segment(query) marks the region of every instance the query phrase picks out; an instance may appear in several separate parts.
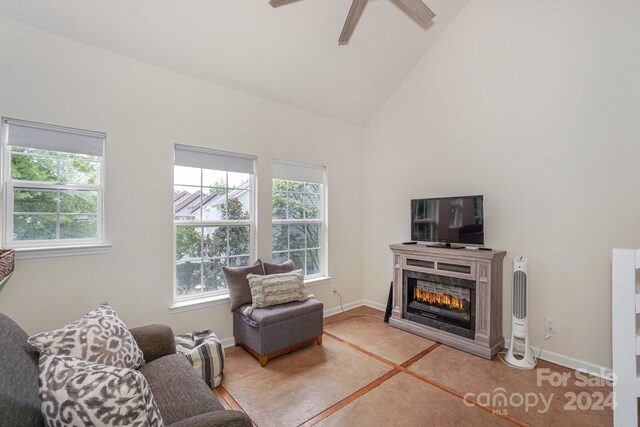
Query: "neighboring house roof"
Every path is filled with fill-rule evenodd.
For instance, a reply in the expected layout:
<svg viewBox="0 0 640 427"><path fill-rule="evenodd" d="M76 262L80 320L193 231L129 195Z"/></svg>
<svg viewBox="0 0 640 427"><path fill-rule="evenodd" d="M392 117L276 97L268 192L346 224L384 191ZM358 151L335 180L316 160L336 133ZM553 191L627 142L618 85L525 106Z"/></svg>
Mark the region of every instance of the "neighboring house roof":
<svg viewBox="0 0 640 427"><path fill-rule="evenodd" d="M216 193L212 193L207 196L199 203L197 203L191 206L191 213L195 213L199 209L204 208L211 204L215 197L218 196L218 195L217 191Z"/></svg>
<svg viewBox="0 0 640 427"><path fill-rule="evenodd" d="M247 181L239 186L238 188L229 190L228 195L229 199L234 198L240 197L249 187L249 182ZM210 203L204 206L214 205L218 206L222 204L227 200L224 194L220 195L216 194L217 198L216 196Z"/></svg>
<svg viewBox="0 0 640 427"><path fill-rule="evenodd" d="M202 191L198 190L182 201L177 204L177 207L174 202L175 207L174 211L176 214L187 207L188 207L194 203L198 203L201 197Z"/></svg>
<svg viewBox="0 0 640 427"><path fill-rule="evenodd" d="M183 191L179 193L174 195L174 206L179 203L183 201L186 197L190 196L190 193L186 191Z"/></svg>
<svg viewBox="0 0 640 427"><path fill-rule="evenodd" d="M192 217L197 214L199 210L204 209L210 206L221 206L227 199L225 195L214 192L203 197L204 193L199 190L191 194L186 191L184 191L174 196L174 210L175 216ZM228 194L229 198L239 197L249 188L249 182L245 182L236 189L230 189Z"/></svg>

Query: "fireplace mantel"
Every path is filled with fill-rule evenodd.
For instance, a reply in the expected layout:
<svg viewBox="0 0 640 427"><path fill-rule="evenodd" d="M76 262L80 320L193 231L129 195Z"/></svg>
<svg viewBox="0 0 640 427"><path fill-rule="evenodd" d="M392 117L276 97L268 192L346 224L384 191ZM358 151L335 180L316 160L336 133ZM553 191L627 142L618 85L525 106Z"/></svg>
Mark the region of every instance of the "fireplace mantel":
<svg viewBox="0 0 640 427"><path fill-rule="evenodd" d="M499 250L456 249L432 247L421 244L406 245L393 243L390 247L393 253L393 290L392 315L389 321L390 325L441 343L490 359L504 347L502 332L502 265L506 252ZM431 320L426 324L413 320L416 316L407 311L408 298L405 289L408 278L417 274L442 276L450 278L464 279L465 283L472 283L475 288L475 330L466 337L449 331L445 322L442 327L434 327Z"/></svg>

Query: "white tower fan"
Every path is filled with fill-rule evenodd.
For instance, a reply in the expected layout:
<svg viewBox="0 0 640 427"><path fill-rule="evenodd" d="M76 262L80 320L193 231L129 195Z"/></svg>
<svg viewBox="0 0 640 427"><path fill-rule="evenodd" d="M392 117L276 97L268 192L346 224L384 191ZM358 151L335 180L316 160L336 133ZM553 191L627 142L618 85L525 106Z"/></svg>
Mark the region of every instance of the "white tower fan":
<svg viewBox="0 0 640 427"><path fill-rule="evenodd" d="M511 339L508 351L504 360L510 365L522 369L532 369L537 365L533 353L529 344L528 323L528 259L524 256L516 256L513 262L513 282L512 317L512 328ZM524 355L515 351L517 342L524 346Z"/></svg>

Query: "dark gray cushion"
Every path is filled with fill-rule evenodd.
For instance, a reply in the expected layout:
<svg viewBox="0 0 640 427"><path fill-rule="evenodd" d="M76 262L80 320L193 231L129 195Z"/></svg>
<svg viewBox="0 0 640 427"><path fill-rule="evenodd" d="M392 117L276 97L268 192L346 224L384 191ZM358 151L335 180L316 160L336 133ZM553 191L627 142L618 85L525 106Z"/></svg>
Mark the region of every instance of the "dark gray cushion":
<svg viewBox="0 0 640 427"><path fill-rule="evenodd" d="M323 304L319 301L313 298L306 301L285 303L264 308L258 308L254 309L250 317L252 319L260 326L264 326L268 325L292 318L296 318L315 311L323 311ZM239 307L238 311L241 313L248 305Z"/></svg>
<svg viewBox="0 0 640 427"><path fill-rule="evenodd" d="M223 406L218 401L211 390L199 376L183 354L174 354L157 359L142 366L139 370L145 377L152 391L154 399L159 408L165 424L171 424L178 421L208 412L224 410Z"/></svg>
<svg viewBox="0 0 640 427"><path fill-rule="evenodd" d="M247 277L248 274L264 275L263 263L259 258L253 266L243 267L223 267L223 271L228 288L230 297L231 311L244 304L249 304L252 302L251 293Z"/></svg>
<svg viewBox="0 0 640 427"><path fill-rule="evenodd" d="M23 426L43 426L44 422L41 414L38 381L38 351L27 343L28 335L11 319L0 313L0 426L4 427Z"/></svg>
<svg viewBox="0 0 640 427"><path fill-rule="evenodd" d="M281 264L263 263L264 270L264 274L269 275L273 274L286 273L290 272L294 270L294 264L292 260L289 260Z"/></svg>

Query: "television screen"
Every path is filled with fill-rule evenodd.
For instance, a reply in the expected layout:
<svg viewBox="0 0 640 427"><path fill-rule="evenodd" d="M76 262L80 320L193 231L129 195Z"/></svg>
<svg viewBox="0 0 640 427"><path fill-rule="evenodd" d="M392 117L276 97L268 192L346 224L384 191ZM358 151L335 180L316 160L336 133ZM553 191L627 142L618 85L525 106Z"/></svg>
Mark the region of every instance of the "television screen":
<svg viewBox="0 0 640 427"><path fill-rule="evenodd" d="M452 243L483 246L484 242L483 221L483 195L475 196L417 199L411 200L411 239L420 242L433 242Z"/></svg>

